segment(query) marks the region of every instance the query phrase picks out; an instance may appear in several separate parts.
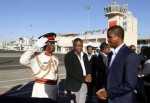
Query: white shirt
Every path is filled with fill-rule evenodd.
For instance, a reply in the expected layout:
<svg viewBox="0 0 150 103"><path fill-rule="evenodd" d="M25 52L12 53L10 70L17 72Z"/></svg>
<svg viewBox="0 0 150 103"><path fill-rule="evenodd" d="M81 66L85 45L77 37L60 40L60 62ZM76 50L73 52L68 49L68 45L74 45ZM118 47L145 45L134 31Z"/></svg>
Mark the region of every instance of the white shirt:
<svg viewBox="0 0 150 103"><path fill-rule="evenodd" d="M101 52L99 53L103 54L103 56L107 57L107 55L105 53Z"/></svg>
<svg viewBox="0 0 150 103"><path fill-rule="evenodd" d="M86 76L86 71L84 62L83 57L84 53L82 51L80 55L81 56L77 55L77 56L80 62L82 68L83 74L83 76Z"/></svg>
<svg viewBox="0 0 150 103"><path fill-rule="evenodd" d="M40 66L39 66L39 65L37 61L36 56L33 57L33 56L36 51L37 50L29 50L27 51L21 56L20 61L21 64L27 66L29 66L32 70L35 78L40 78L53 80L57 80L58 76L57 78L58 74L57 73L58 66L58 62L59 64L57 57L53 56L55 55L49 56L45 55L45 52L43 52L37 55L38 59L39 57L40 65ZM51 67L47 67L49 68L45 70L40 69L42 68L40 67L41 66L45 66L49 64L48 63L50 60Z"/></svg>
<svg viewBox="0 0 150 103"><path fill-rule="evenodd" d="M104 64L107 65L108 65L108 60L107 56L104 52L100 52L100 55L102 55Z"/></svg>
<svg viewBox="0 0 150 103"><path fill-rule="evenodd" d="M150 59L149 59L147 60L146 60L144 64L150 64Z"/></svg>
<svg viewBox="0 0 150 103"><path fill-rule="evenodd" d="M111 58L111 60L109 66L110 68L111 66L112 65L115 58L119 51L122 47L124 44L123 42L121 45L114 49L112 49L113 54Z"/></svg>
<svg viewBox="0 0 150 103"><path fill-rule="evenodd" d="M88 54L87 52L88 60L90 61L93 55L94 54Z"/></svg>

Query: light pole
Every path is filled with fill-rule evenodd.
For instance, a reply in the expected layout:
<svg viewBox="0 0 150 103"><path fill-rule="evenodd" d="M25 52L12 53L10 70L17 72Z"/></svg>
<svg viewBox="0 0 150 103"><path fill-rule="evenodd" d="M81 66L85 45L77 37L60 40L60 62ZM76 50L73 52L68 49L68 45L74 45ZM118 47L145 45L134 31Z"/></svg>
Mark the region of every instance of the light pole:
<svg viewBox="0 0 150 103"><path fill-rule="evenodd" d="M91 17L90 19L91 14L91 10L92 8L90 2L90 0L88 0L88 3L85 7L85 9L87 13L87 32L85 34L85 42L87 42L87 36L86 38L87 33L90 31L91 21Z"/></svg>
<svg viewBox="0 0 150 103"><path fill-rule="evenodd" d="M88 30L90 30L91 21L90 21L91 9L91 5L89 4L87 5L86 5L85 9L86 9L88 16L87 14L88 20Z"/></svg>

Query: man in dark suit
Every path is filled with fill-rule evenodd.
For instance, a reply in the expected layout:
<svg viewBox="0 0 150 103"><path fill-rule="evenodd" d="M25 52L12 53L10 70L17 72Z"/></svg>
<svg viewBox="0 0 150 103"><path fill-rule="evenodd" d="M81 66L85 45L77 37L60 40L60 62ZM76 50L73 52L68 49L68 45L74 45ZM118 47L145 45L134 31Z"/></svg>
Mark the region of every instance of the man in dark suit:
<svg viewBox="0 0 150 103"><path fill-rule="evenodd" d="M99 49L98 55L94 55L91 60L92 74L92 79L93 77L92 81L91 85L90 83L91 88L90 90L92 91L92 95L93 97L96 96L96 91L102 88L103 88L104 85L106 81L106 77L107 63L108 59L107 61L107 55L109 54L110 50L110 49L109 45L105 42L103 42L100 46L100 51ZM103 101L96 98L99 102L100 103L106 103L106 101Z"/></svg>
<svg viewBox="0 0 150 103"><path fill-rule="evenodd" d="M91 103L93 95L93 82L91 83L87 83L88 89L87 96L86 103ZM86 47L88 59L90 63L91 66L93 55L93 47L90 45L89 45ZM91 71L94 71L92 69L91 67ZM91 73L91 75L92 75L92 74ZM93 78L93 77L92 76L92 78Z"/></svg>
<svg viewBox="0 0 150 103"><path fill-rule="evenodd" d="M110 28L109 28L107 32L108 42L113 49L112 51L113 51L109 57L109 65L108 70L106 87L102 89L100 89L97 93L98 97L105 100L106 99L108 98L108 103L137 103L135 91L136 91L137 83L138 79L137 76L138 72L139 60L138 56L134 53L123 43L124 37L124 31L122 27L118 26L114 26Z"/></svg>
<svg viewBox="0 0 150 103"><path fill-rule="evenodd" d="M69 52L65 55L65 61L66 73L66 77L65 84L64 86L67 91L69 91L76 96L76 103L85 103L87 92L87 87L86 83L90 83L92 81L91 74L91 70L90 63L89 63L87 55L82 50L83 46L83 42L80 38L76 38L73 42L73 50Z"/></svg>
<svg viewBox="0 0 150 103"><path fill-rule="evenodd" d="M87 54L89 62L91 62L91 58L93 57L93 47L90 45L88 45L87 48Z"/></svg>

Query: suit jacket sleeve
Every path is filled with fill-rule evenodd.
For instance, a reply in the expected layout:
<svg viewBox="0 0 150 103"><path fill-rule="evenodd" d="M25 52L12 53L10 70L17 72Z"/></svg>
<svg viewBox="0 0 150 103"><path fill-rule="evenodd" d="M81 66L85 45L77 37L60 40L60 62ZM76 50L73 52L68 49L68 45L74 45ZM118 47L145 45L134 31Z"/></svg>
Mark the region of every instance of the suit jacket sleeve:
<svg viewBox="0 0 150 103"><path fill-rule="evenodd" d="M81 79L80 75L79 77L75 72L74 74L73 68L74 68L72 64L72 61L73 57L72 59L70 54L67 54L66 53L65 58L64 62L65 60L64 64L65 62L66 73L68 77L71 77L75 79L80 81Z"/></svg>
<svg viewBox="0 0 150 103"><path fill-rule="evenodd" d="M138 57L135 53L130 53L132 54L129 54L128 58L127 56L124 72L124 82L117 86L113 88L112 87L109 94L110 98L112 98L126 94L129 92L131 92L135 90L136 89L137 81L138 80L137 77L138 72L138 68L140 61Z"/></svg>

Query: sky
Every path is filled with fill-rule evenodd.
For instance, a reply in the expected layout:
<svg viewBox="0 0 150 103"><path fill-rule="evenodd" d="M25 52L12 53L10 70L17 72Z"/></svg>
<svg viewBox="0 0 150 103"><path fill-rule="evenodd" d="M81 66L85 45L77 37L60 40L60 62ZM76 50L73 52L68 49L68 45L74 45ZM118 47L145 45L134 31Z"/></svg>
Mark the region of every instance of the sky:
<svg viewBox="0 0 150 103"><path fill-rule="evenodd" d="M0 41L5 40L12 40L18 37L22 37L23 36L25 37L38 36L48 32L65 33L78 33L83 32L87 30L99 29L103 29L106 28L107 19L104 15L104 7L109 4L112 0L0 0ZM117 0L120 4L124 3L128 3L129 9L137 18L139 23L138 28L139 34L143 35L148 34L150 35L150 12L149 14L150 8L150 0ZM91 10L90 11L86 10L89 5L91 6Z"/></svg>

